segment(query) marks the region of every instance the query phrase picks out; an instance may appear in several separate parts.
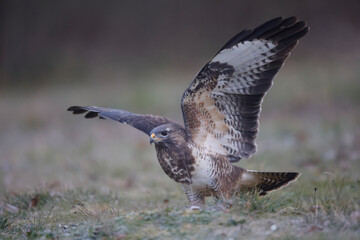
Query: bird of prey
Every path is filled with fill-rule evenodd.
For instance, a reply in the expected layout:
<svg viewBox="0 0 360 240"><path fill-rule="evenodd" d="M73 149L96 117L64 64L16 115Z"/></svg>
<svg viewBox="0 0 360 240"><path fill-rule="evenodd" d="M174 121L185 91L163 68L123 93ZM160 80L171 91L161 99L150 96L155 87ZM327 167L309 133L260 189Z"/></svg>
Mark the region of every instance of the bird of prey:
<svg viewBox="0 0 360 240"><path fill-rule="evenodd" d="M111 119L131 126L146 133L150 138L150 143L154 143L159 163L166 174L180 184L190 202L192 209L196 209L205 204L205 197L211 196L218 200L230 198L245 191L256 191L261 195L284 186L297 179L299 172L264 172L245 169L232 164L244 158L250 158L256 151L255 139L258 132L258 122L261 109L261 104L266 93L272 85L272 80L282 66L292 50L309 29L304 21L300 21L295 17L286 18L278 17L267 22L252 30L245 30L236 35L222 47L212 60L207 63L196 76L182 95L181 104L184 126L177 122L164 117L150 114L137 114L122 110L92 106L73 106L67 109L75 114L86 113L85 118L92 118Z"/></svg>

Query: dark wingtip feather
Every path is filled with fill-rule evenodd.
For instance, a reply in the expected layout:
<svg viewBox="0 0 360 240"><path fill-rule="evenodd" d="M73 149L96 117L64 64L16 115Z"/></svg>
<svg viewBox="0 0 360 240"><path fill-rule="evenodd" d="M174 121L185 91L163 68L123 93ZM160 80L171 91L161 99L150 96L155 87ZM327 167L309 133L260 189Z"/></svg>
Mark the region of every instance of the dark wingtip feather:
<svg viewBox="0 0 360 240"><path fill-rule="evenodd" d="M85 116L85 118L90 119L88 118L93 118L98 116L98 113L97 112L93 112L89 111Z"/></svg>
<svg viewBox="0 0 360 240"><path fill-rule="evenodd" d="M245 30L236 35L231 39L220 49L218 53L226 48L230 48L240 42L249 41L256 39L263 39L272 40L276 42L281 41L287 38L292 38L292 41L299 39L307 33L309 29L306 22L302 21L298 21L298 18L294 16L286 18L279 17L272 19L264 23L252 30Z"/></svg>
<svg viewBox="0 0 360 240"><path fill-rule="evenodd" d="M279 25L284 21L283 18L284 17L277 17L275 18L270 20L262 24L254 29L254 33L255 32L259 30L262 29L262 31L266 31Z"/></svg>
<svg viewBox="0 0 360 240"><path fill-rule="evenodd" d="M293 17L289 17L283 20L283 24L289 26L295 24L298 20L299 19L295 16L291 16Z"/></svg>
<svg viewBox="0 0 360 240"><path fill-rule="evenodd" d="M278 44L277 49L281 49L285 48L293 43L297 41L301 38L306 35L310 28L306 27L301 30L290 36L279 41Z"/></svg>
<svg viewBox="0 0 360 240"><path fill-rule="evenodd" d="M258 38L263 34L280 25L283 21L283 17L277 17L262 24L254 29L250 35L249 35L241 41L245 41L248 40L250 41L254 39Z"/></svg>
<svg viewBox="0 0 360 240"><path fill-rule="evenodd" d="M290 27L284 27L284 29L279 32L280 33L275 34L268 39L270 39L276 42L281 41L279 40L284 39L292 36L302 30L306 27L306 23L304 22L298 22L296 23Z"/></svg>
<svg viewBox="0 0 360 240"><path fill-rule="evenodd" d="M81 107L77 106L72 106L68 108L67 111L75 111L79 109Z"/></svg>
<svg viewBox="0 0 360 240"><path fill-rule="evenodd" d="M67 111L70 111L74 113L72 114L82 114L86 112L87 112L87 110L82 108L83 107L77 106L72 106L68 108Z"/></svg>

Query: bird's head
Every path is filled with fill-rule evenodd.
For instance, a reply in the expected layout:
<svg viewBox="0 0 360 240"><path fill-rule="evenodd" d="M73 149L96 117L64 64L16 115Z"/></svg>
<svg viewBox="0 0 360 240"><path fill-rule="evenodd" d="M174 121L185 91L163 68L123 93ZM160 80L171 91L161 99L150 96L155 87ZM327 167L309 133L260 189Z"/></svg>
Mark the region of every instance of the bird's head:
<svg viewBox="0 0 360 240"><path fill-rule="evenodd" d="M157 144L162 143L170 143L174 141L175 139L179 138L183 138L183 134L184 134L182 130L178 128L171 124L163 124L165 125L161 125L153 129L150 133L150 144L153 143Z"/></svg>

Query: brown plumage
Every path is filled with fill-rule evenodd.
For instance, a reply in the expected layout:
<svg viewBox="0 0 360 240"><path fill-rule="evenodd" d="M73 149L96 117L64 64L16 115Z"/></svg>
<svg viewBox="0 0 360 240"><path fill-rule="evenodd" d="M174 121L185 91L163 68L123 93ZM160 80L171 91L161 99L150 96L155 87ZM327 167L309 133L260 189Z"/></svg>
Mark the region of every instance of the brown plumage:
<svg viewBox="0 0 360 240"><path fill-rule="evenodd" d="M154 142L159 163L166 174L181 185L192 206L199 206L205 203L205 197L212 196L217 199L228 198L246 191L258 190L261 195L286 185L298 177L300 173L292 172L260 172L244 169L232 164L243 158L249 158L256 150L255 138L258 132L258 121L261 109L261 103L266 93L272 85L272 80L282 66L285 60L301 38L309 31L304 21L298 21L296 17L291 17L286 19L280 18L273 19L252 30L244 30L231 39L198 74L183 94L181 104L184 120L184 127L175 121L159 116L148 114L136 114L122 110L97 107L88 107L74 106L67 109L75 114L81 114L86 113L85 118L98 117L104 119L110 119L133 126L150 136L150 143Z"/></svg>

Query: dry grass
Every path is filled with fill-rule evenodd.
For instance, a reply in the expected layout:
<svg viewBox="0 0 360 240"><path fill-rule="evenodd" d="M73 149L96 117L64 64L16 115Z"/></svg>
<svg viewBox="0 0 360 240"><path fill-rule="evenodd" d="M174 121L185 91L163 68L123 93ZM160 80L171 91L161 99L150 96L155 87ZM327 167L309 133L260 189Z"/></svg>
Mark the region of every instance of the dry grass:
<svg viewBox="0 0 360 240"><path fill-rule="evenodd" d="M156 161L155 151L144 134L110 121L86 120L71 115L64 110L72 104L96 105L124 108L136 112L152 112L180 120L179 98L189 82L176 79L168 81L174 74L155 75L143 82L104 83L100 85L93 83L85 88L81 84L70 86L49 86L30 90L10 90L0 95L0 104L2 115L0 119L0 150L1 154L0 171L0 238L46 239L225 239L251 238L255 239L358 239L360 232L360 181L360 136L358 102L359 84L355 81L358 74L355 66L332 72L329 68L326 75L304 64L302 72L308 73L308 81L291 78L301 71L290 66L276 80L275 85L266 99L261 121L261 130L258 140L259 152L250 160L241 161L239 165L250 169L288 171L298 170L303 174L296 183L262 198L248 195L232 200L228 214L218 208L212 200L199 212L186 211L188 204L179 186L168 179ZM312 86L320 86L326 79L329 83L320 92L308 86L311 79L317 79ZM348 76L340 92L336 82L343 71ZM192 78L185 75L181 79Z"/></svg>

